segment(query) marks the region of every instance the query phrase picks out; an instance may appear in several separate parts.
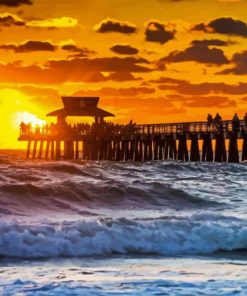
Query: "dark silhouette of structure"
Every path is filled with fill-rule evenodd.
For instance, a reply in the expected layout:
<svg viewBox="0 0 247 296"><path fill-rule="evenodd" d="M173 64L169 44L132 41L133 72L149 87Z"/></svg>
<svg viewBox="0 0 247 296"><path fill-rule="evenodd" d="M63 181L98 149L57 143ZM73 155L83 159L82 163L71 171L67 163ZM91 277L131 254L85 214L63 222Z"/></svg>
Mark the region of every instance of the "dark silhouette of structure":
<svg viewBox="0 0 247 296"><path fill-rule="evenodd" d="M242 121L235 114L232 120L222 120L221 116L217 113L214 119L209 113L207 121L199 122L169 123L136 125L132 120L127 125L122 125L105 122L104 118L114 116L114 115L98 107L99 97L62 97L64 108L49 113L48 116L56 116L57 122L49 125L32 127L28 124L21 123L19 141L28 141L27 153L26 157L34 159L43 159L42 158L55 160L66 159L79 159L88 160L143 161L173 159L185 161L234 162L240 162L238 144L238 140L242 139L242 161L247 160L247 113ZM78 117L91 116L96 120L93 124L82 123L73 125L69 125L65 119L70 116L80 116ZM229 141L228 151L226 148L226 140Z"/></svg>

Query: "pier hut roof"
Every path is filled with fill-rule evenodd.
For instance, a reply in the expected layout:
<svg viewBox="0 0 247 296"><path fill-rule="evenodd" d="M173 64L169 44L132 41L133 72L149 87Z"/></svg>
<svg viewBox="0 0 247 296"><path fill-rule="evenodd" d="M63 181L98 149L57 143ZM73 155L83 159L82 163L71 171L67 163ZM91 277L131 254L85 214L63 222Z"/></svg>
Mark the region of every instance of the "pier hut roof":
<svg viewBox="0 0 247 296"><path fill-rule="evenodd" d="M114 114L113 114L102 109L97 107L99 101L99 97L62 97L64 108L48 113L47 116L64 116L62 117L71 116L89 116L96 117L94 116L101 117L114 117Z"/></svg>

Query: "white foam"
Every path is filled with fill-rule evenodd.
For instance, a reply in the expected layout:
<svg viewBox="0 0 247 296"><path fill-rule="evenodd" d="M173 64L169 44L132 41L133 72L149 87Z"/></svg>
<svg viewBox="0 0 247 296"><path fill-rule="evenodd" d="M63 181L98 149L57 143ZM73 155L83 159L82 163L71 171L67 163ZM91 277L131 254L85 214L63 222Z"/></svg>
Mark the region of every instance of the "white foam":
<svg viewBox="0 0 247 296"><path fill-rule="evenodd" d="M220 250L230 251L240 249L247 249L247 220L208 215L195 215L185 219L172 219L144 221L136 221L124 219L113 220L105 219L100 219L92 221L82 221L55 223L47 222L40 225L28 224L20 224L16 222L0 222L0 256L37 257L80 256L99 255L103 255L115 253L154 253L167 255L180 254L188 254L211 253Z"/></svg>

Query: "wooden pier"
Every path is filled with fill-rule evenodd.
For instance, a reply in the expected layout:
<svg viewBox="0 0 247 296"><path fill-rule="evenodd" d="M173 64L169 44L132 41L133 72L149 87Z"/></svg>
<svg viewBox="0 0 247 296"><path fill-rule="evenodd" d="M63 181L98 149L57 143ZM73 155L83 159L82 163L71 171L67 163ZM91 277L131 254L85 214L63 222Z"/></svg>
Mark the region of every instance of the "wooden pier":
<svg viewBox="0 0 247 296"><path fill-rule="evenodd" d="M165 160L170 159L183 161L224 162L236 163L247 160L247 120L228 120L224 121L171 123L137 125L132 123L125 125L112 124L104 122L104 117L114 115L97 107L99 98L63 98L64 108L48 114L48 116L57 116L57 123L50 126L31 128L26 125L22 126L19 141L27 141L27 150L26 159L65 160L78 159L87 160L132 161L140 161ZM95 119L95 124L89 125L84 123L71 126L67 124L65 120L67 116L93 116Z"/></svg>

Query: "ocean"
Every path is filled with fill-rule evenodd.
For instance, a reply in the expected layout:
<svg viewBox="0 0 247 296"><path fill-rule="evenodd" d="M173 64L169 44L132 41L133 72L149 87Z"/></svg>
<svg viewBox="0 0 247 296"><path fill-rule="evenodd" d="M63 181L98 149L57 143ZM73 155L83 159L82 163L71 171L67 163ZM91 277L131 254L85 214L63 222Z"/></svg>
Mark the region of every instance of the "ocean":
<svg viewBox="0 0 247 296"><path fill-rule="evenodd" d="M57 295L221 295L247 295L247 164L194 163L174 161L161 161L144 163L76 161L64 162L24 161L15 152L9 153L2 152L0 158L0 295L6 296Z"/></svg>

